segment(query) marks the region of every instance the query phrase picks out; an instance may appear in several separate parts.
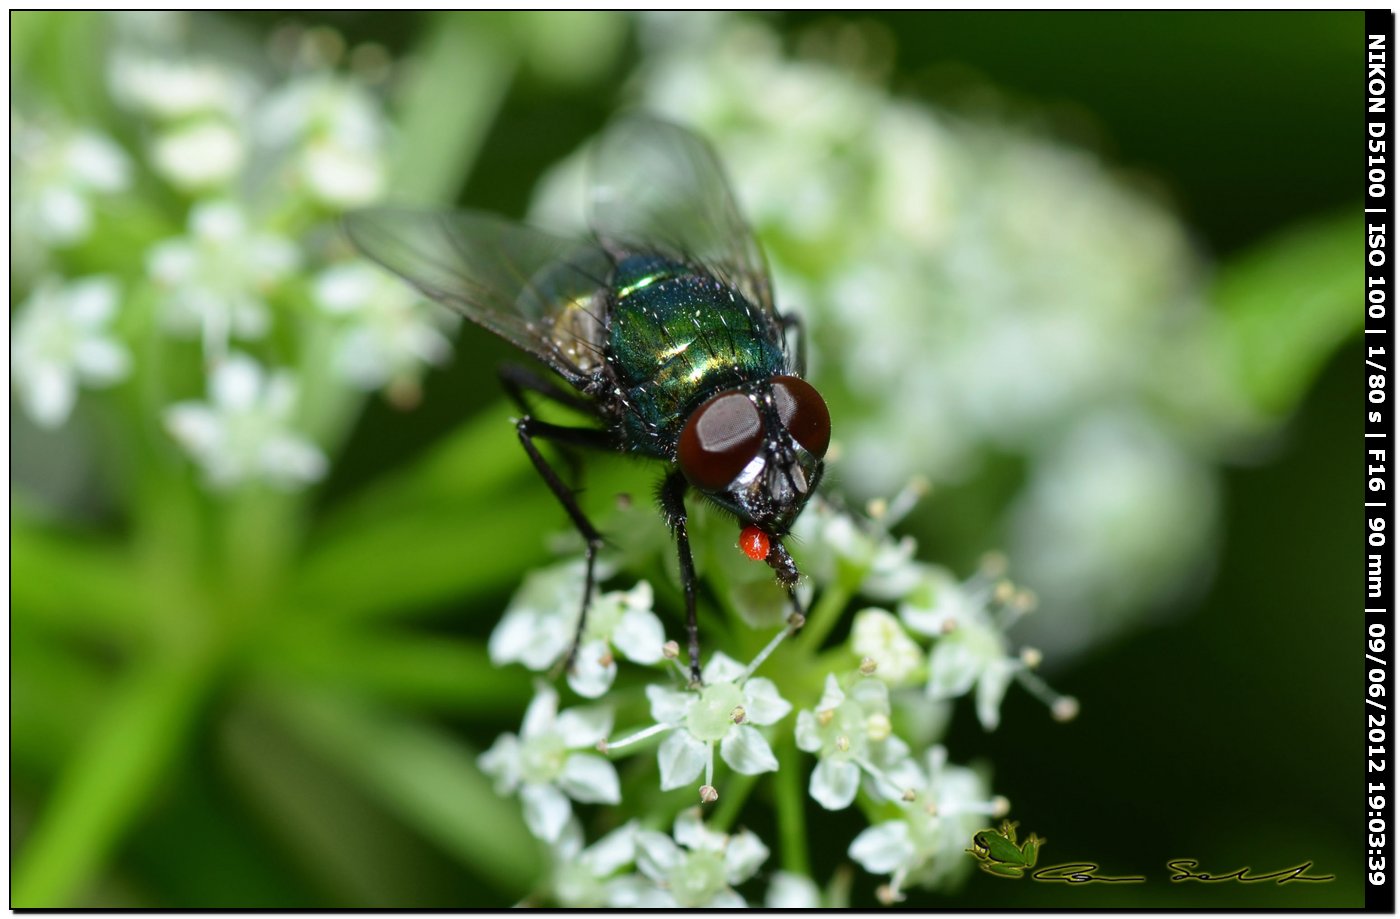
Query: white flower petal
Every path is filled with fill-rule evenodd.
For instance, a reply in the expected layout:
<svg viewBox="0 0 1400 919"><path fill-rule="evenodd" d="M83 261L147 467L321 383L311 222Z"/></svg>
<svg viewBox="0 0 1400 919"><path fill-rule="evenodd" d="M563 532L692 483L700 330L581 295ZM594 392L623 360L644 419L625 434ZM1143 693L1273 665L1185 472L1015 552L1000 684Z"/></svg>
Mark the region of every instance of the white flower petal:
<svg viewBox="0 0 1400 919"><path fill-rule="evenodd" d="M574 691L585 698L598 698L604 695L613 683L617 673L617 665L606 642L599 640L593 640L580 645L572 667L567 674L567 682Z"/></svg>
<svg viewBox="0 0 1400 919"><path fill-rule="evenodd" d="M764 905L769 909L801 909L812 910L822 907L820 892L814 880L805 876L785 871L776 871L771 878Z"/></svg>
<svg viewBox="0 0 1400 919"><path fill-rule="evenodd" d="M213 374L210 384L213 403L225 411L247 411L253 408L263 384L263 371L255 361L245 355L235 353L230 355L218 365Z"/></svg>
<svg viewBox="0 0 1400 919"><path fill-rule="evenodd" d="M596 754L575 753L566 760L562 771L557 779L559 785L572 799L585 803L598 803L615 804L621 801L618 773L611 762Z"/></svg>
<svg viewBox="0 0 1400 919"><path fill-rule="evenodd" d="M184 402L168 407L164 414L164 424L173 437L193 453L199 454L214 450L223 438L223 427L219 417L204 404L195 402Z"/></svg>
<svg viewBox="0 0 1400 919"><path fill-rule="evenodd" d="M670 790L686 786L696 780L710 760L711 753L709 746L690 735L688 731L681 729L671 732L658 748L658 763L660 771L661 790Z"/></svg>
<svg viewBox="0 0 1400 919"><path fill-rule="evenodd" d="M550 687L542 681L537 681L535 694L528 706L522 723L521 738L530 738L540 736L553 731L558 709L558 694Z"/></svg>
<svg viewBox="0 0 1400 919"><path fill-rule="evenodd" d="M264 443L259 453L261 470L273 482L295 485L318 481L324 476L328 466L326 456L313 444L301 436L270 436Z"/></svg>
<svg viewBox="0 0 1400 919"><path fill-rule="evenodd" d="M923 650L908 635L898 619L886 611L876 608L868 608L857 613L853 621L850 641L852 649L857 656L871 658L876 664L875 677L893 684L903 683L915 673L923 661Z"/></svg>
<svg viewBox="0 0 1400 919"><path fill-rule="evenodd" d="M706 684L735 681L743 675L745 668L739 663L720 651L715 651L702 669L702 678Z"/></svg>
<svg viewBox="0 0 1400 919"><path fill-rule="evenodd" d="M699 696L694 693L671 690L654 684L646 686L646 694L650 703L650 708L653 719L662 724L678 725L684 721L691 705Z"/></svg>
<svg viewBox="0 0 1400 919"><path fill-rule="evenodd" d="M789 702L781 698L775 685L768 678L756 677L746 681L742 688L747 722L758 725L769 725L775 723L791 711L792 707Z"/></svg>
<svg viewBox="0 0 1400 919"><path fill-rule="evenodd" d="M828 674L825 681L823 694L816 707L816 711L822 711L833 710L845 701L845 694L841 689L835 674Z"/></svg>
<svg viewBox="0 0 1400 919"><path fill-rule="evenodd" d="M492 663L498 666L514 662L523 662L524 654L536 645L535 639L540 630L536 628L537 620L533 610L513 609L506 612L498 622L488 641L488 654ZM537 670L542 670L553 664L551 659L540 666L526 665Z"/></svg>
<svg viewBox="0 0 1400 919"><path fill-rule="evenodd" d="M568 709L559 714L555 723L553 729L562 739L566 748L575 749L595 746L598 741L606 738L612 729L613 717L611 708L604 706L587 706Z"/></svg>
<svg viewBox="0 0 1400 919"><path fill-rule="evenodd" d="M728 765L739 773L753 775L777 770L779 765L768 742L756 728L746 725L736 725L725 736L721 743L721 756Z"/></svg>
<svg viewBox="0 0 1400 919"><path fill-rule="evenodd" d="M678 844L691 851L700 851L723 852L728 841L728 836L722 832L711 830L705 826L699 808L690 808L679 813L674 821L673 836Z"/></svg>
<svg viewBox="0 0 1400 919"><path fill-rule="evenodd" d="M109 339L91 338L76 343L73 355L73 363L83 380L92 385L106 385L120 381L127 375L130 367L130 355L124 347Z"/></svg>
<svg viewBox="0 0 1400 919"><path fill-rule="evenodd" d="M520 766L521 752L519 742L515 735L507 733L499 736L490 748L479 756L477 762L480 769L486 774L495 778L495 789L500 794L510 794L518 787L520 780Z"/></svg>
<svg viewBox="0 0 1400 919"><path fill-rule="evenodd" d="M684 858L684 854L669 835L652 831L640 831L635 834L636 858L638 868L651 879L658 882L666 881L670 872Z"/></svg>
<svg viewBox="0 0 1400 919"><path fill-rule="evenodd" d="M66 287L64 291L70 318L76 323L85 327L103 326L113 317L120 297L119 287L115 279L103 276L76 281Z"/></svg>
<svg viewBox="0 0 1400 919"><path fill-rule="evenodd" d="M820 759L812 772L809 783L809 791L813 799L829 810L840 810L849 806L854 800L859 787L861 775L860 768L848 761L843 762L830 757Z"/></svg>
<svg viewBox="0 0 1400 919"><path fill-rule="evenodd" d="M725 869L727 882L732 885L740 884L754 875L769 855L769 850L755 833L747 830L740 830L732 835L725 850Z"/></svg>
<svg viewBox="0 0 1400 919"><path fill-rule="evenodd" d="M582 827L577 819L571 818L566 824L559 837L554 844L554 856L558 862L570 862L579 858L583 848L584 839Z"/></svg>
<svg viewBox="0 0 1400 919"><path fill-rule="evenodd" d="M927 693L931 698L938 699L957 697L967 692L972 686L983 669L985 660L964 637L966 630L960 630L941 639L935 645L929 659L929 677L927 685Z"/></svg>
<svg viewBox="0 0 1400 919"><path fill-rule="evenodd" d="M1004 659L985 668L977 684L976 697L976 709L978 718L985 730L995 730L999 723L1000 713L999 709L1013 675L1015 663Z"/></svg>
<svg viewBox="0 0 1400 919"><path fill-rule="evenodd" d="M546 842L552 843L557 840L572 815L572 810L567 797L558 789L551 785L540 783L530 783L521 787L520 795L524 810L525 821L532 834Z"/></svg>
<svg viewBox="0 0 1400 919"><path fill-rule="evenodd" d="M798 713L795 730L795 740L799 749L808 752L817 752L822 746L823 741L820 733L820 728L815 715L812 711L804 709Z"/></svg>
<svg viewBox="0 0 1400 919"><path fill-rule="evenodd" d="M75 382L71 374L57 364L45 363L32 368L23 383L24 404L31 417L43 427L54 428L63 424L69 416L76 401L77 391Z"/></svg>
<svg viewBox="0 0 1400 919"><path fill-rule="evenodd" d="M612 636L612 643L629 660L643 664L654 664L662 659L665 640L664 629L658 617L647 608L628 608L623 613L617 627ZM643 582L647 589L649 594L651 588Z"/></svg>
<svg viewBox="0 0 1400 919"><path fill-rule="evenodd" d="M872 874L891 874L902 865L915 859L917 855L909 834L909 824L902 819L882 823L862 831L852 842L848 850L848 856Z"/></svg>
<svg viewBox="0 0 1400 919"><path fill-rule="evenodd" d="M739 893L729 889L725 889L716 893L703 907L709 909L748 909L748 903Z"/></svg>
<svg viewBox="0 0 1400 919"><path fill-rule="evenodd" d="M579 856L579 860L586 865L593 877L604 878L634 861L636 849L635 837L638 830L638 824L634 819L604 836L587 849Z"/></svg>

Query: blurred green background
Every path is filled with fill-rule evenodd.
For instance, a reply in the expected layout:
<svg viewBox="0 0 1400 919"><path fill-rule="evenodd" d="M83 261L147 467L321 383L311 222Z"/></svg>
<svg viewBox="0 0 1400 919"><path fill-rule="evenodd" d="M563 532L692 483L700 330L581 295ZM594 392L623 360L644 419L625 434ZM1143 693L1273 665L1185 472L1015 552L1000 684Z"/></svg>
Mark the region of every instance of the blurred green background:
<svg viewBox="0 0 1400 919"><path fill-rule="evenodd" d="M95 473L74 513L55 512L41 499L58 435L12 428L12 896L16 905L195 907L467 906L514 903L533 872L511 802L495 802L470 756L518 721L529 685L522 672L491 672L479 645L524 570L547 557L536 533L558 522L503 422L493 365L506 349L467 329L451 366L432 375L414 412L370 399L305 510L274 494L226 506L197 497L196 476L167 465L136 475L145 447ZM1023 827L1050 839L1041 861L1098 860L1109 874L1148 874L1145 886L1077 888L974 876L957 895L916 894L913 904L955 907L1344 907L1361 905L1360 592L1354 482L1359 311L1360 238L1345 221L1358 207L1361 13L934 13L848 16L793 14L763 19L797 55L853 23L880 53L878 72L893 94L969 117L1007 119L1096 154L1179 216L1208 263L1214 310L1255 319L1245 350L1307 326L1290 299L1311 282L1332 291L1311 348L1283 366L1270 427L1223 462L1214 556L1156 617L1125 629L1049 674L1084 706L1077 722L1057 725L1026 695L1010 694L1000 731L988 734L960 707L946 742L958 759L987 759ZM461 204L522 216L541 175L607 122L641 53L634 23L621 17L589 24L589 58L568 55L573 28L543 15L262 13L203 21L259 49L289 24L334 27L351 47L370 41L457 80L495 80L494 109L462 114L451 87L419 88L390 100L403 125L434 122L441 133L436 190L426 165L421 192L453 190ZM103 95L101 67L82 63L112 40L101 16L13 14L16 99L36 91L135 144L141 136ZM965 570L996 538L1006 468L995 463L936 494L912 526L927 557ZM1278 869L1311 860L1332 884L1168 885L1164 863L1193 856L1208 870ZM837 867L860 823L850 814L835 817L835 847L814 853L818 878ZM239 613L288 579L303 610L276 608L271 623ZM204 579L231 578L232 611L183 606ZM310 559L244 538L272 532L321 540ZM160 584L166 553L194 552L195 582ZM406 555L441 559L441 582L421 580ZM107 270L117 261L95 246L75 257L84 270ZM155 615L141 608L144 589L174 600ZM473 163L459 192L451 165L456 154ZM80 435L99 445L112 433L95 422ZM516 513L499 520L502 494Z"/></svg>

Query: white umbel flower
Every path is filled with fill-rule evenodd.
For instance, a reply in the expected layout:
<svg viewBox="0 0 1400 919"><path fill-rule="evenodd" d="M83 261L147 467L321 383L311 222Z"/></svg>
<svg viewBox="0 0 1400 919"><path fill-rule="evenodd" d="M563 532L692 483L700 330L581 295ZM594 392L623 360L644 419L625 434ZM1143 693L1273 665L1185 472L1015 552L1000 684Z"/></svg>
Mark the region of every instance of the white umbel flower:
<svg viewBox="0 0 1400 919"><path fill-rule="evenodd" d="M769 855L769 850L755 834L744 829L730 835L714 831L704 826L698 809L688 809L676 818L673 835L642 830L636 834L637 863L644 877L652 882L651 887L633 890L628 902L617 902L618 906L650 908L745 908L749 904L732 888L752 877Z"/></svg>
<svg viewBox="0 0 1400 919"><path fill-rule="evenodd" d="M576 629L584 571L581 562L571 562L530 573L489 639L488 650L493 664L520 663L532 670L543 671L554 665L567 653ZM651 665L663 659L664 629L652 610L653 596L651 585L643 580L627 591L614 591L595 596L589 606L588 617L574 664L567 676L570 687L583 696L596 699L610 688L617 672L616 652L636 663Z"/></svg>
<svg viewBox="0 0 1400 919"><path fill-rule="evenodd" d="M243 210L231 200L216 200L199 203L190 212L188 235L157 244L148 254L148 273L167 292L163 302L163 320L172 331L203 336L207 358L216 359L222 355L229 337L256 338L265 332L270 321L266 295L296 268L300 253L289 239L251 228Z"/></svg>
<svg viewBox="0 0 1400 919"><path fill-rule="evenodd" d="M577 820L569 820L553 848L555 866L552 881L552 892L559 905L568 908L595 908L613 905L620 899L628 899L635 879L617 874L635 860L635 836L639 828L636 821L630 821L585 848L583 833Z"/></svg>
<svg viewBox="0 0 1400 919"><path fill-rule="evenodd" d="M453 347L445 331L456 326L455 314L426 302L399 279L365 262L349 262L326 269L314 282L313 295L322 312L341 321L333 361L342 378L360 389L375 390L395 382L416 382L425 366L446 364Z"/></svg>
<svg viewBox="0 0 1400 919"><path fill-rule="evenodd" d="M347 208L369 203L381 193L385 177L383 117L374 98L365 89L353 81L325 71L302 76L264 99L254 121L260 143L290 157L291 179L322 203L335 208Z"/></svg>
<svg viewBox="0 0 1400 919"><path fill-rule="evenodd" d="M609 708L579 708L558 712L558 694L542 683L526 712L519 736L507 733L499 737L490 749L481 755L478 762L483 771L495 778L498 794L520 794L527 826L536 837L551 843L559 839L572 814L569 798L580 802L616 804L621 800L619 780L615 768L605 758L591 752L607 735L613 723Z"/></svg>
<svg viewBox="0 0 1400 919"><path fill-rule="evenodd" d="M130 352L108 331L120 298L116 280L106 276L89 278L65 284L54 277L43 281L17 311L12 327L11 358L11 377L23 408L39 425L52 428L63 424L71 413L80 386L105 387L125 379L130 367Z"/></svg>
<svg viewBox="0 0 1400 919"><path fill-rule="evenodd" d="M869 677L859 678L844 692L834 674L828 674L823 695L814 710L799 711L795 733L796 743L800 749L817 754L819 759L810 777L809 792L815 801L830 810L844 809L853 802L859 789L862 771L886 785L885 797L897 797L903 789L893 785L875 762L891 758L884 747L893 747L897 759L907 756L908 748L892 734L888 688L883 682Z"/></svg>
<svg viewBox="0 0 1400 919"><path fill-rule="evenodd" d="M971 769L947 765L945 749L940 746L930 749L923 768L911 759L891 767L890 777L909 791L900 802L902 817L867 828L854 839L847 854L870 873L891 875L890 897L898 900L905 885L911 883L933 887L971 867L963 851L971 837L990 817L1004 815L1009 805L1004 798L990 798L985 778Z"/></svg>
<svg viewBox="0 0 1400 919"><path fill-rule="evenodd" d="M217 118L208 118L164 132L154 142L151 149L151 160L156 171L182 191L200 191L225 185L236 176L245 159L244 141L232 124Z"/></svg>
<svg viewBox="0 0 1400 919"><path fill-rule="evenodd" d="M712 786L714 747L718 745L721 758L738 773L753 775L777 770L779 764L769 744L757 727L776 723L791 710L791 705L779 695L777 688L769 679L748 677L746 668L721 652L714 653L701 672L705 685L701 690L684 692L653 685L646 688L657 727L649 731L670 730L657 751L662 790L672 790L694 782L704 772L706 786Z"/></svg>
<svg viewBox="0 0 1400 919"><path fill-rule="evenodd" d="M146 53L118 53L113 59L109 71L109 80L114 96L127 107L162 121L176 121L194 116L215 114L233 117L242 116L250 102L254 87L249 79L213 61L170 58Z"/></svg>
<svg viewBox="0 0 1400 919"><path fill-rule="evenodd" d="M170 433L203 469L209 484L216 489L227 489L253 481L264 481L281 488L297 488L320 479L326 471L327 459L316 445L290 428L297 397L297 386L293 377L284 371L268 375L258 363L245 355L233 354L218 364L210 378L208 402L181 402L166 409L165 424Z"/></svg>
<svg viewBox="0 0 1400 919"><path fill-rule="evenodd" d="M12 203L13 224L47 245L64 246L80 242L90 234L93 223L92 197L123 191L130 185L131 162L120 147L106 136L91 130L30 122L13 117L11 154L14 199Z"/></svg>

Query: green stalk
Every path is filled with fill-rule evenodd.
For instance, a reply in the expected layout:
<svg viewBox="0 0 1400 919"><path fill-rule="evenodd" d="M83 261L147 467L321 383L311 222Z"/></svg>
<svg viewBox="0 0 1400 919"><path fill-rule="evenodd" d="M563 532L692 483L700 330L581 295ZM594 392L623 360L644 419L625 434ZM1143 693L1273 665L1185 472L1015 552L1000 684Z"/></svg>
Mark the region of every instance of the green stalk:
<svg viewBox="0 0 1400 919"><path fill-rule="evenodd" d="M75 904L103 866L110 851L159 785L188 731L212 672L208 656L179 659L162 656L139 665L129 676L87 740L66 765L36 827L20 851L14 867L11 906L18 908L58 908Z"/></svg>
<svg viewBox="0 0 1400 919"><path fill-rule="evenodd" d="M722 832L727 831L733 824L754 788L760 776L731 773L730 779L723 783L721 795L716 808L707 822L711 828Z"/></svg>
<svg viewBox="0 0 1400 919"><path fill-rule="evenodd" d="M799 755L792 735L788 735L782 744L779 760L785 764L775 776L774 790L777 812L783 869L801 875L810 875L810 864L807 848L804 791L799 763L805 762L805 758Z"/></svg>
<svg viewBox="0 0 1400 919"><path fill-rule="evenodd" d="M415 76L402 96L397 121L401 130L392 157L389 187L395 201L440 206L454 201L481 147L517 68L514 53L506 50L508 44L481 27L476 17L448 17L441 18L419 54Z"/></svg>
<svg viewBox="0 0 1400 919"><path fill-rule="evenodd" d="M842 567L834 585L827 587L808 615L806 623L796 640L799 649L808 653L816 651L840 619L865 574L864 569L852 571Z"/></svg>

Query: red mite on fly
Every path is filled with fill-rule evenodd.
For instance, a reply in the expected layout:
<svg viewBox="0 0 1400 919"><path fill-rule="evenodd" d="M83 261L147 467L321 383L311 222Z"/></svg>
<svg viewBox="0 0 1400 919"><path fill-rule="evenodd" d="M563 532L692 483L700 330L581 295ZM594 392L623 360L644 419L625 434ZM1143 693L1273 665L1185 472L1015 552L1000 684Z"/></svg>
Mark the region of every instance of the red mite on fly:
<svg viewBox="0 0 1400 919"><path fill-rule="evenodd" d="M595 559L604 540L535 442L543 439L564 450L606 450L656 461L665 469L657 492L660 508L674 536L684 596L691 681L701 684L696 575L691 552L685 496L692 491L738 518L742 553L771 567L800 624L799 571L782 540L821 482L832 423L824 399L805 379L804 331L795 317L777 311L763 254L735 203L719 164L707 143L686 129L641 114L621 119L606 130L592 151L591 237L560 236L481 213L374 209L347 215L346 232L366 255L544 365L553 376L519 364L501 368L503 388L523 413L515 425L521 446L586 543L585 584L567 666L571 665L582 636L595 583ZM526 394L573 410L587 423L567 427L534 416Z"/></svg>

